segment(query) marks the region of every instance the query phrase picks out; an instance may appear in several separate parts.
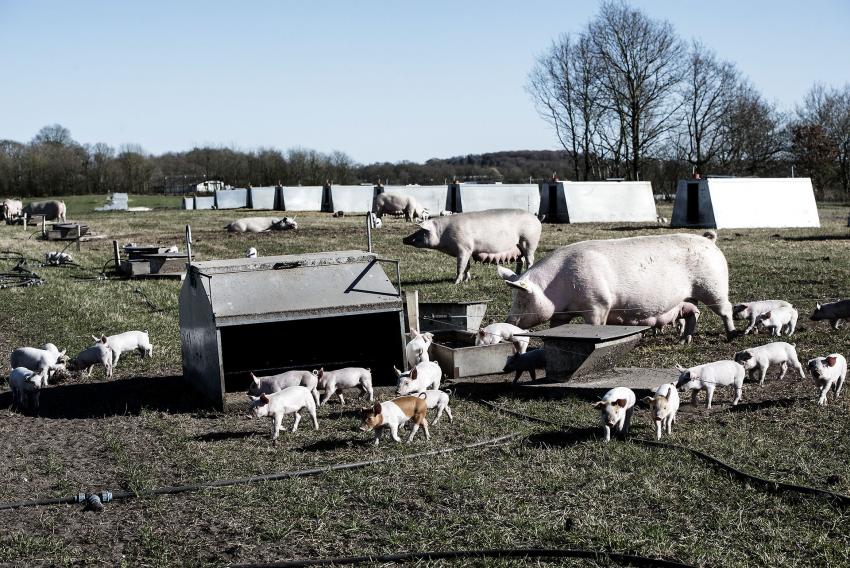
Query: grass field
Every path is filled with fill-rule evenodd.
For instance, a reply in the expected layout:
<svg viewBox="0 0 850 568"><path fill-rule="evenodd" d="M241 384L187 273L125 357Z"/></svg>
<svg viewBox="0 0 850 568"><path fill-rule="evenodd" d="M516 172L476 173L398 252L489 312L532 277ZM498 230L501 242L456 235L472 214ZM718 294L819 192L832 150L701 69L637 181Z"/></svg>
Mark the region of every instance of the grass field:
<svg viewBox="0 0 850 568"><path fill-rule="evenodd" d="M298 214L299 231L257 235L230 235L221 228L233 218L250 213L180 211L177 198L134 198L130 204L157 208L150 213L95 213L103 197L67 198L70 219L83 221L110 238L68 250L85 269L39 268L44 286L0 290L0 352L50 341L74 353L91 343L90 334L148 328L155 347L153 360L124 356L109 383L98 369L91 379L67 381L43 391L41 416L25 416L5 409L11 399L5 385L0 396L0 478L0 502L64 496L103 489L139 490L408 454L520 432L524 439L500 446L311 477L109 503L102 513L85 513L77 506L49 506L0 512L0 564L16 565L193 566L409 551L510 547L590 548L661 557L702 566L850 566L850 512L822 499L770 493L736 480L686 454L598 440L597 414L584 399L539 400L500 384L481 387L481 394L504 406L566 425L563 430L506 416L460 396L453 399L454 424L444 419L433 428L430 444L420 437L409 447L386 442L373 449L368 435L356 431L358 398L344 408L334 403L319 410L319 432L303 421L298 433L283 433L277 447L270 445L268 423L246 418L243 393L230 393L224 413L197 409L195 394L182 384L176 283L92 279L111 257L111 241L182 245L184 226L191 222L198 259L238 257L251 245L263 255L366 248L362 217L331 218L328 214ZM713 411L685 407L670 441L701 449L754 474L850 494L850 426L848 397L817 408L814 386L789 375L781 384L772 373L763 387L747 382L742 405L732 411L728 389L716 392ZM821 206L821 230L721 230L718 243L730 263L732 301L779 298L791 300L802 314L795 341L801 360L833 352L847 352L848 331L806 321L816 299L850 297L850 230L846 229L847 207ZM474 266L472 283L455 287L453 258L402 246L400 240L412 227L398 219L375 233L375 248L383 257L401 259L402 286L419 290L422 301L492 299L488 313L500 320L510 307L510 294L491 266ZM705 309L693 344L681 347L671 334L645 338L622 364L632 366L692 365L730 357L736 350L769 341L763 334L725 343L719 318ZM539 257L562 245L586 239L669 233L671 229L636 225L545 225ZM38 259L55 247L18 227L0 226L0 248ZM632 436L650 438L654 434L645 410L635 412ZM522 565L521 561L475 561L476 565ZM608 566L602 561L577 561L570 566ZM6 354L0 372L9 372ZM385 387L377 396L392 397Z"/></svg>

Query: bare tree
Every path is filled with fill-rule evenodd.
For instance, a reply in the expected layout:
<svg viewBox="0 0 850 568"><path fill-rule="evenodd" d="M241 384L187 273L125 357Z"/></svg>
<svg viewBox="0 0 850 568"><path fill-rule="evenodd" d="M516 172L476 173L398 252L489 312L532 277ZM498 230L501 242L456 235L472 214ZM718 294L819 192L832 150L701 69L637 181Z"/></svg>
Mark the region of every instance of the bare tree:
<svg viewBox="0 0 850 568"><path fill-rule="evenodd" d="M818 176L825 181L830 178L827 165L831 161L834 168L834 174L845 193L850 192L850 83L841 88L827 88L822 85L815 85L808 93L802 105L797 110L796 129L792 127L795 145L795 157L799 159L801 154L805 154L812 159L816 153L820 162Z"/></svg>
<svg viewBox="0 0 850 568"><path fill-rule="evenodd" d="M718 164L729 173L736 175L764 175L772 172L788 146L786 140L785 117L780 113L775 104L766 101L754 87L745 82L739 85L738 90L724 119L727 135L722 149L718 154Z"/></svg>
<svg viewBox="0 0 850 568"><path fill-rule="evenodd" d="M588 33L597 67L601 72L601 87L608 110L614 115L612 126L614 134L607 136L608 140L615 143L611 148L622 149L622 156L626 163L628 173L632 179L639 179L642 159L663 141L666 134L677 126L676 117L682 101L675 93L683 76L684 49L670 22L651 19L647 14L624 3L608 1L602 4L600 14L589 24Z"/></svg>
<svg viewBox="0 0 850 568"><path fill-rule="evenodd" d="M551 124L561 145L570 154L575 180L586 180L590 178L593 166L593 157L599 142L598 131L603 109L600 100L598 74L592 52L590 40L585 33L575 36L564 34L554 41L549 51L539 57L529 76L526 88L534 101L540 115Z"/></svg>
<svg viewBox="0 0 850 568"><path fill-rule="evenodd" d="M678 132L674 142L679 158L689 162L700 174L705 174L708 164L715 160L727 142L728 132L728 123L725 119L733 106L739 82L739 73L732 63L719 61L714 53L695 40L689 52L685 77L682 83L682 119L683 128Z"/></svg>

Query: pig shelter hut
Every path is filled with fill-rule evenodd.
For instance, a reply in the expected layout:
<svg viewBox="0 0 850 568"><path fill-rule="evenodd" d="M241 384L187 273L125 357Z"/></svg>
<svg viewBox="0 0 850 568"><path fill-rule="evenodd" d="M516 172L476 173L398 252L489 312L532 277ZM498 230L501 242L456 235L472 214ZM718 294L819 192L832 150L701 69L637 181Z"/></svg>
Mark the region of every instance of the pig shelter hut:
<svg viewBox="0 0 850 568"><path fill-rule="evenodd" d="M295 369L335 369L350 366L370 367L375 384L395 384L394 366L403 367L405 343L403 309L400 293L387 276L378 257L370 253L355 250L307 254L192 262L178 300L184 377L218 408L223 408L225 392L247 389L249 372L264 375Z"/></svg>
<svg viewBox="0 0 850 568"><path fill-rule="evenodd" d="M726 228L771 228L820 227L819 218L812 185L810 178L708 178L706 179L682 180L678 182L671 224L674 228L696 227L721 229Z"/></svg>

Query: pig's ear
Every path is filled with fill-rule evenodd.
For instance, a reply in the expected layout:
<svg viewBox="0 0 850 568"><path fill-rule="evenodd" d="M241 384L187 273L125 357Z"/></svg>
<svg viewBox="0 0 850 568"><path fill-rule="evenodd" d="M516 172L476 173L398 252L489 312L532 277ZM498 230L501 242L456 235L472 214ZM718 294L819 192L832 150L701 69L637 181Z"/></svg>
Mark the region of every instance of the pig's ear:
<svg viewBox="0 0 850 568"><path fill-rule="evenodd" d="M478 333L481 338L485 337L486 333L484 329L479 329Z"/></svg>
<svg viewBox="0 0 850 568"><path fill-rule="evenodd" d="M530 284L527 280L519 280L513 281L505 280L505 283L510 286L521 290L527 292L531 293L532 291Z"/></svg>
<svg viewBox="0 0 850 568"><path fill-rule="evenodd" d="M102 335L100 339L100 340L103 344L107 344L108 340L104 333Z"/></svg>
<svg viewBox="0 0 850 568"><path fill-rule="evenodd" d="M59 354L59 357L64 357L66 354L67 349L63 349Z"/></svg>
<svg viewBox="0 0 850 568"><path fill-rule="evenodd" d="M654 398L655 397L649 396L647 396L643 398L642 401L647 404L651 404L653 402Z"/></svg>
<svg viewBox="0 0 850 568"><path fill-rule="evenodd" d="M828 356L826 359L827 364L829 367L833 367L836 363L837 362L837 358L833 356Z"/></svg>
<svg viewBox="0 0 850 568"><path fill-rule="evenodd" d="M502 266L497 266L497 272L498 276L504 280L509 281L513 281L517 279L518 275L514 272L507 268Z"/></svg>
<svg viewBox="0 0 850 568"><path fill-rule="evenodd" d="M603 408L608 404L607 401L601 400L593 403L591 403L593 407L599 409Z"/></svg>
<svg viewBox="0 0 850 568"><path fill-rule="evenodd" d="M761 319L767 319L771 317L772 312L770 311L767 312L761 316Z"/></svg>
<svg viewBox="0 0 850 568"><path fill-rule="evenodd" d="M427 333L423 333L422 335L428 342L432 342L433 340L433 333L429 332L425 332Z"/></svg>
<svg viewBox="0 0 850 568"><path fill-rule="evenodd" d="M418 374L416 366L411 370L410 375L411 380L415 380Z"/></svg>
<svg viewBox="0 0 850 568"><path fill-rule="evenodd" d="M686 369L679 364L677 363L675 366L676 370L680 372L680 373L685 371Z"/></svg>
<svg viewBox="0 0 850 568"><path fill-rule="evenodd" d="M410 334L411 332L411 337L414 338L418 337L421 334L415 329L411 329Z"/></svg>
<svg viewBox="0 0 850 568"><path fill-rule="evenodd" d="M378 403L376 402L372 410L376 415L381 414L382 409L381 407L381 403Z"/></svg>
<svg viewBox="0 0 850 568"><path fill-rule="evenodd" d="M255 384L259 384L260 383L260 379L252 373L251 372L251 377L253 381Z"/></svg>
<svg viewBox="0 0 850 568"><path fill-rule="evenodd" d="M627 404L627 400L625 399L619 399L615 402L622 408L626 408L625 407Z"/></svg>
<svg viewBox="0 0 850 568"><path fill-rule="evenodd" d="M821 304L817 303L816 306L816 310L820 310L821 308Z"/></svg>
<svg viewBox="0 0 850 568"><path fill-rule="evenodd" d="M259 399L262 403L264 405L269 403L269 399L267 395L263 393L259 398Z"/></svg>
<svg viewBox="0 0 850 568"><path fill-rule="evenodd" d="M402 373L399 369L395 367L395 364L393 367L395 373L399 378L402 374Z"/></svg>
<svg viewBox="0 0 850 568"><path fill-rule="evenodd" d="M91 335L92 339L97 342L98 342L102 339L101 338L94 335Z"/></svg>

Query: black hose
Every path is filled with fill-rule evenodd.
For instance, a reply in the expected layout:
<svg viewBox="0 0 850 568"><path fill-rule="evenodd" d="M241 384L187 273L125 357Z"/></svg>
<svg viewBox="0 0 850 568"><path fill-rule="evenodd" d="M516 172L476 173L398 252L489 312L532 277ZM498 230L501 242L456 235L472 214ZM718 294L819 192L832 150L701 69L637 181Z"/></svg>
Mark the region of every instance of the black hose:
<svg viewBox="0 0 850 568"><path fill-rule="evenodd" d="M827 498L842 506L850 506L850 496L818 488L788 483L760 477L743 471L734 467L711 455L696 449L680 445L637 438L631 438L630 442L651 447L679 450L688 452L707 462L717 466L731 474L734 478L755 483L770 492L776 493L787 492L793 492ZM550 425L563 429L567 427L563 424L504 408L484 400L475 401L501 412L531 421Z"/></svg>
<svg viewBox="0 0 850 568"><path fill-rule="evenodd" d="M317 475L335 471L357 469L372 465L408 460L415 458L438 455L480 447L501 444L520 437L518 433L513 433L486 440L459 446L428 451L394 457L366 461L335 464L311 469L231 479L219 480L205 483L177 486L170 486L136 492L130 491L111 491L112 499L118 499L182 493L218 487L224 487L257 482L272 481ZM61 504L70 504L79 502L78 496L69 497L24 501L0 504L0 510L6 510L34 506Z"/></svg>
<svg viewBox="0 0 850 568"><path fill-rule="evenodd" d="M446 560L465 558L575 558L593 560L598 562L611 561L628 566L674 568L693 568L693 566L679 562L623 553L583 549L553 549L519 548L517 549L480 549L453 551L414 552L348 557L292 560L269 563L256 563L232 565L231 568L272 568L374 563L397 563L423 560L427 561Z"/></svg>

